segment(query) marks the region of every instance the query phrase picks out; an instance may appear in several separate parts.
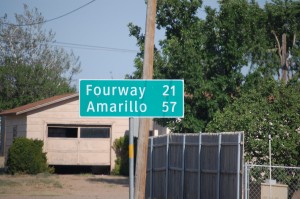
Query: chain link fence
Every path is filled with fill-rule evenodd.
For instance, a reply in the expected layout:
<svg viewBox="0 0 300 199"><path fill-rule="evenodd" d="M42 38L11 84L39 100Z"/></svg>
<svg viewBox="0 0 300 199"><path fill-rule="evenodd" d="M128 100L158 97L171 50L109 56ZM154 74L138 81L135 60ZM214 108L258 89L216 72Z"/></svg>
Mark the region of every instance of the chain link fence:
<svg viewBox="0 0 300 199"><path fill-rule="evenodd" d="M257 165L251 165L245 164L245 199L300 199L300 167L269 166Z"/></svg>

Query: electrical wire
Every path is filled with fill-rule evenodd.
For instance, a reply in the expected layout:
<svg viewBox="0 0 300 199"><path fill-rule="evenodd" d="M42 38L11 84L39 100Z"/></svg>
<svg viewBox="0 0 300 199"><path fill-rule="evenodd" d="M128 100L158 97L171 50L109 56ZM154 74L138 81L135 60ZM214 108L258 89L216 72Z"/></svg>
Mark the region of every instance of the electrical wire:
<svg viewBox="0 0 300 199"><path fill-rule="evenodd" d="M91 45L83 44L74 43L64 42L55 41L51 43L50 44L50 45L55 46L61 47L74 48L79 49L92 50L109 51L123 52L128 53L136 53L139 51L135 50L125 49L115 48L100 46Z"/></svg>
<svg viewBox="0 0 300 199"><path fill-rule="evenodd" d="M5 23L1 23L4 25L21 26L29 26L41 24L46 23L59 19L75 12L83 8L92 3L96 1L97 0L93 0L75 9L60 16L50 19L41 21L42 22L38 22L26 24L19 24Z"/></svg>
<svg viewBox="0 0 300 199"><path fill-rule="evenodd" d="M91 45L85 44L71 43L67 42L51 41L53 42L41 43L38 45L47 45L59 47L64 47L72 49L81 49L86 50L103 51L121 52L124 53L137 53L140 51L136 50L128 49L116 48L101 46ZM23 42L14 41L14 44L18 44ZM5 42L5 40L4 39L0 39L0 42Z"/></svg>

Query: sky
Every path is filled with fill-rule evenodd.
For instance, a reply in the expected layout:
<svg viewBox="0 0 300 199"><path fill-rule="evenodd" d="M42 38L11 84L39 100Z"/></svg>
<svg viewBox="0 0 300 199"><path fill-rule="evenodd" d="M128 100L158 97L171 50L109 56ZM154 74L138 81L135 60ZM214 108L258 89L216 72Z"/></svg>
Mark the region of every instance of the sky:
<svg viewBox="0 0 300 199"><path fill-rule="evenodd" d="M55 40L67 50L73 50L76 56L79 56L81 64L81 73L75 76L75 85L77 85L79 79L124 79L126 74L131 74L135 71L134 64L134 59L139 49L136 43L136 39L129 36L129 31L127 26L130 22L141 27L143 32L145 31L146 13L146 5L144 0L96 0L84 7L68 15L44 24L45 30L51 30L56 33ZM56 18L80 7L92 1L93 0L4 0L0 0L0 17L3 17L6 13L11 23L14 23L14 13L23 14L23 4L27 4L31 8L37 8L42 14L46 20ZM155 31L155 41L158 45L158 41L164 37L164 31ZM204 0L204 5L208 5L213 7L217 7L217 0ZM90 48L79 45L91 46L95 46L98 48ZM77 44L71 46L68 44Z"/></svg>

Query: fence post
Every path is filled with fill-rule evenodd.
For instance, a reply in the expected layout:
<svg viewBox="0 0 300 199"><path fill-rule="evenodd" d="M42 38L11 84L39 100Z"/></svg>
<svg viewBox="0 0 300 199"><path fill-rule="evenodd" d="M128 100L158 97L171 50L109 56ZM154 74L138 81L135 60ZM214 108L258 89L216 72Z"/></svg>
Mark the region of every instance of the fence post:
<svg viewBox="0 0 300 199"><path fill-rule="evenodd" d="M182 156L182 172L181 181L182 179L181 186L182 191L181 196L182 196L181 198L183 199L184 197L184 180L185 164L185 148L186 140L186 136L184 133L183 137Z"/></svg>
<svg viewBox="0 0 300 199"><path fill-rule="evenodd" d="M217 169L217 184L216 182L217 186L217 199L221 198L220 197L220 167L221 151L221 147L222 135L220 134L218 134L218 158L217 162L218 160Z"/></svg>
<svg viewBox="0 0 300 199"><path fill-rule="evenodd" d="M237 199L241 198L240 197L240 167L241 159L240 161L241 155L241 135L242 134L238 133L238 143L237 147L238 145L237 157L238 155L237 160Z"/></svg>
<svg viewBox="0 0 300 199"><path fill-rule="evenodd" d="M153 193L152 194L153 190L151 189L153 189L152 185L153 177L153 137L151 137L150 140L150 183L149 187L150 185L149 191L150 189L150 199L152 199Z"/></svg>
<svg viewBox="0 0 300 199"><path fill-rule="evenodd" d="M200 199L201 187L201 151L202 139L202 135L200 131L199 135L198 152L198 199Z"/></svg>
<svg viewBox="0 0 300 199"><path fill-rule="evenodd" d="M248 199L248 165L246 162L244 167L245 175L244 173L245 176L244 178L245 184L244 187L245 185L244 192L244 199Z"/></svg>
<svg viewBox="0 0 300 199"><path fill-rule="evenodd" d="M169 149L169 136L170 136L168 133L167 138L166 153L166 178L165 197L167 199L168 197L168 174L169 158L169 151L168 153Z"/></svg>
<svg viewBox="0 0 300 199"><path fill-rule="evenodd" d="M129 118L129 144L128 148L129 152L129 199L134 199L134 123L133 118Z"/></svg>

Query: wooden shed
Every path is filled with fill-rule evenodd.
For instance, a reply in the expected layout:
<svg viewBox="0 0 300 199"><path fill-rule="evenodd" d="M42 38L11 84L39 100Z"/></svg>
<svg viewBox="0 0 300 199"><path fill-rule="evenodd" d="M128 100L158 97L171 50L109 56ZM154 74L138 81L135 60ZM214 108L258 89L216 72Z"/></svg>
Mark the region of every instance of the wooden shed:
<svg viewBox="0 0 300 199"><path fill-rule="evenodd" d="M111 147L115 139L125 135L129 130L129 118L83 118L79 117L79 95L76 93L56 96L9 110L4 111L0 113L2 120L2 134L1 138L2 152L7 155L9 147L11 146L14 138L19 136L42 140L44 141L44 150L47 154L48 164L53 165L77 165L100 166L110 166L113 170L115 158L115 153Z"/></svg>

